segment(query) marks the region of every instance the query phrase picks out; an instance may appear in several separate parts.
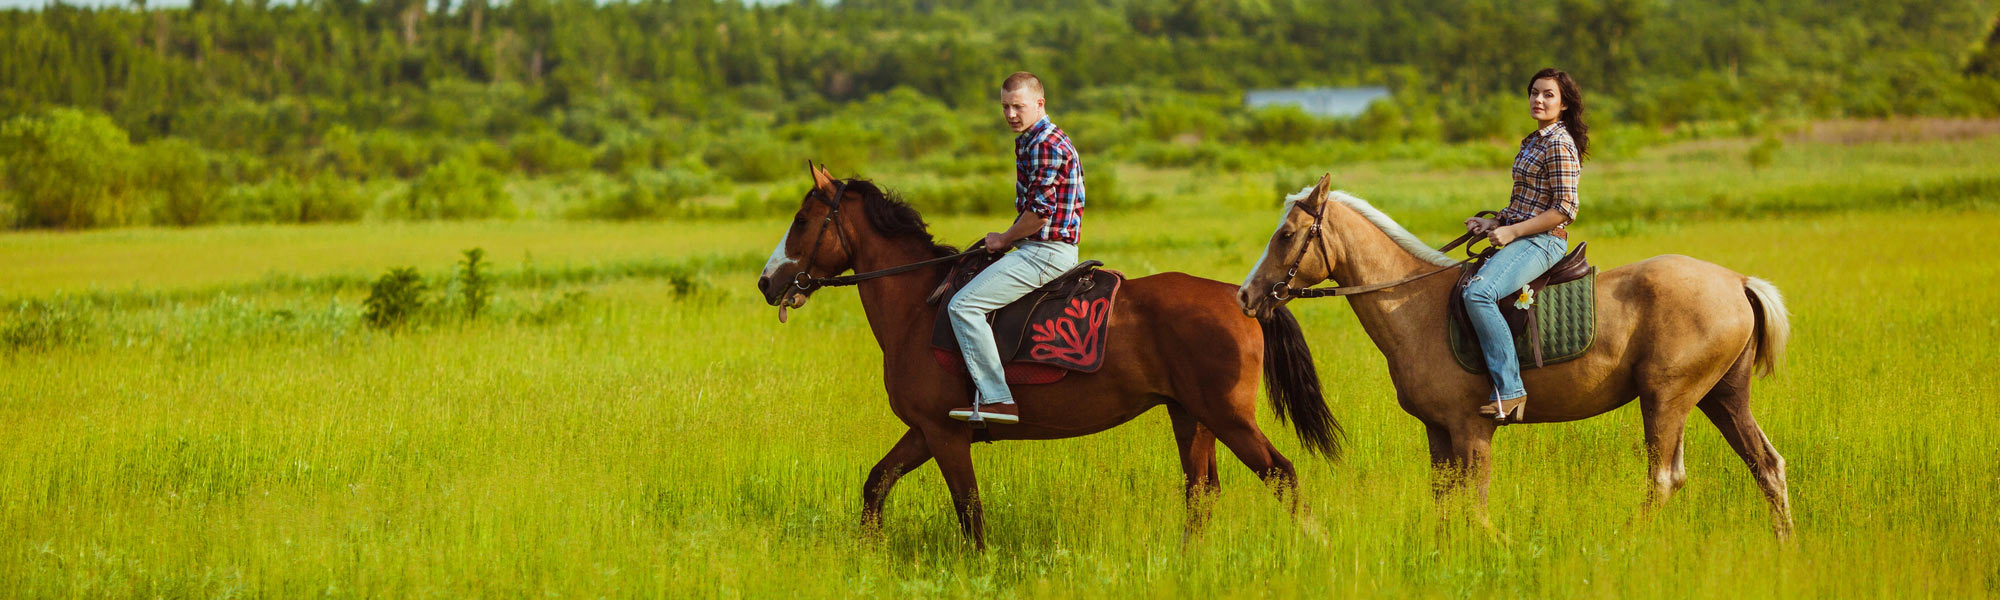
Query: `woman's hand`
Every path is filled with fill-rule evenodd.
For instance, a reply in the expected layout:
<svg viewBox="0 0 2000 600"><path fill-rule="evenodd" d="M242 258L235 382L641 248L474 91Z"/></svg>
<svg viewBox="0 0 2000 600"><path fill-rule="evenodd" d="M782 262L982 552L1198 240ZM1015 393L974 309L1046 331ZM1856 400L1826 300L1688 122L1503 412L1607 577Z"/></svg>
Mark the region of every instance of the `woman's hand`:
<svg viewBox="0 0 2000 600"><path fill-rule="evenodd" d="M1494 227L1486 233L1490 243L1496 247L1500 247L1512 242L1520 237L1514 226Z"/></svg>
<svg viewBox="0 0 2000 600"><path fill-rule="evenodd" d="M1482 234L1487 233L1500 225L1496 219L1479 217L1472 217L1465 220L1465 225L1468 232L1476 234Z"/></svg>

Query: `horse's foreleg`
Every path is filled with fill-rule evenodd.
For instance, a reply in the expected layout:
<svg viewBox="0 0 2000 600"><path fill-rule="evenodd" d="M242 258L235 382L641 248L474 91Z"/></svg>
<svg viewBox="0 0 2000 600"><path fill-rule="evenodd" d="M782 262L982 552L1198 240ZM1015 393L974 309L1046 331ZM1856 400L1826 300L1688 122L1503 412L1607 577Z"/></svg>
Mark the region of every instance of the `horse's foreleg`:
<svg viewBox="0 0 2000 600"><path fill-rule="evenodd" d="M927 447L937 462L945 480L964 534L973 541L978 549L985 550L983 510L970 453L972 430L965 426L952 427L948 426L925 431L923 436Z"/></svg>
<svg viewBox="0 0 2000 600"><path fill-rule="evenodd" d="M922 434L915 428L910 428L871 470L862 490L862 527L864 535L874 535L880 531L883 503L889 492L902 475L920 466L931 458L931 451L926 447Z"/></svg>
<svg viewBox="0 0 2000 600"><path fill-rule="evenodd" d="M1491 475L1491 440L1496 428L1496 423L1468 410L1467 417L1450 429L1452 467L1458 480L1457 487L1470 487L1475 493L1472 499L1472 515L1476 523L1490 531L1495 530L1488 512L1488 493Z"/></svg>
<svg viewBox="0 0 2000 600"><path fill-rule="evenodd" d="M1454 448L1449 430L1441 425L1425 423L1426 432L1428 441L1434 499L1441 503L1462 483L1463 468L1454 462Z"/></svg>
<svg viewBox="0 0 2000 600"><path fill-rule="evenodd" d="M1179 448L1181 465L1184 472L1184 486L1187 515L1186 530L1191 533L1199 529L1206 521L1208 514L1208 500L1217 490L1217 479L1214 471L1215 459L1214 446L1216 439L1212 431L1200 423L1178 405L1168 404L1168 411Z"/></svg>

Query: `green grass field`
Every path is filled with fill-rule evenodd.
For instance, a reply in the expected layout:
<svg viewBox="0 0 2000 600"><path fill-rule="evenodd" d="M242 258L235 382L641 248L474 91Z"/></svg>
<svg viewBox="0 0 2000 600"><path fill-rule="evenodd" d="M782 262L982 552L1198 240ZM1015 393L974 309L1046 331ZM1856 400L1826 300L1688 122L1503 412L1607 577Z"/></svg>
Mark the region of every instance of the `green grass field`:
<svg viewBox="0 0 2000 600"><path fill-rule="evenodd" d="M1773 281L1788 297L1795 331L1786 367L1754 385L1755 413L1788 464L1798 535L1788 544L1772 539L1765 505L1743 464L1701 417L1689 423L1686 488L1652 519L1637 519L1645 485L1639 417L1631 406L1582 423L1501 430L1491 500L1506 543L1440 520L1430 498L1423 429L1397 408L1382 362L1341 300L1294 303L1351 444L1343 462L1310 460L1291 433L1264 415L1275 444L1299 462L1310 534L1231 456L1221 458L1224 489L1207 530L1185 541L1174 441L1160 410L1097 437L977 446L974 453L989 514L989 552L977 553L959 537L941 478L927 465L895 488L881 541L859 539L860 481L903 428L886 409L877 351L851 290L826 290L781 326L752 284L785 219L627 224L524 222L140 230L0 235L0 554L0 591L20 597L425 596L1197 596L1988 597L2000 595L2000 381L2000 265L1987 255L2000 223L2000 137L1959 140L1788 147L1771 166L1752 172L1734 141L1684 144L1588 167L1580 235L1605 269L1663 253L1684 253ZM1277 176L1131 170L1122 184L1161 198L1144 211L1091 213L1083 252L1134 275L1173 270L1238 282L1276 219ZM1504 174L1373 162L1326 169L1436 243L1460 216L1504 198ZM484 246L501 282L489 313L468 322L439 310L394 336L359 323L367 281L389 267L415 264L442 290L459 249ZM993 228L992 217L934 219L940 239L962 242Z"/></svg>

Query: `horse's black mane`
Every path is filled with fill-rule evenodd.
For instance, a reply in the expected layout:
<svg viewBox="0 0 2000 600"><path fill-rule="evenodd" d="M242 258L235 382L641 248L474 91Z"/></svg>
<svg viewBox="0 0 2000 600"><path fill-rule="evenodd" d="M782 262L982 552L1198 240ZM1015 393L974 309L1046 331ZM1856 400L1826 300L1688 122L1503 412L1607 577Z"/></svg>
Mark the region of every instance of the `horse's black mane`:
<svg viewBox="0 0 2000 600"><path fill-rule="evenodd" d="M846 190L860 195L863 199L868 222L876 232L891 238L911 238L919 240L929 245L933 254L937 256L945 256L957 253L955 248L938 243L928 229L927 224L916 210L898 197L867 180L849 178L846 182Z"/></svg>

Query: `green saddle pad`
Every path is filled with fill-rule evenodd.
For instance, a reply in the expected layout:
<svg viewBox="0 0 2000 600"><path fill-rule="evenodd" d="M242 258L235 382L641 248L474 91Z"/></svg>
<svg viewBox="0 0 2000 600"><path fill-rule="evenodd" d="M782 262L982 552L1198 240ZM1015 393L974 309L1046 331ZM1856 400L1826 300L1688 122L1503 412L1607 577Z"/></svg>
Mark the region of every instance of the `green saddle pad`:
<svg viewBox="0 0 2000 600"><path fill-rule="evenodd" d="M1585 354L1595 342L1595 270L1584 277L1545 288L1535 294L1537 318L1543 344L1543 366L1572 360ZM1456 319L1447 319L1451 349L1458 365L1470 373L1483 374L1487 372L1483 356L1474 332L1462 330ZM1535 368L1533 352L1528 334L1518 330L1514 339L1519 361L1523 370Z"/></svg>

